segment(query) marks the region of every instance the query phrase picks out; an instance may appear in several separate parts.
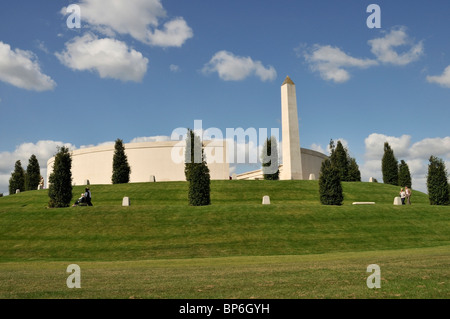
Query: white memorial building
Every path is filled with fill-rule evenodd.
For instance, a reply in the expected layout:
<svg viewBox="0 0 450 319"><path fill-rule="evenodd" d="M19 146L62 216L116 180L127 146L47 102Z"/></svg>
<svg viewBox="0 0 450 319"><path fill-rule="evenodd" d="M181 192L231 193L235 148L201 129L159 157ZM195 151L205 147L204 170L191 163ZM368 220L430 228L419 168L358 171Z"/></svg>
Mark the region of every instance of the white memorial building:
<svg viewBox="0 0 450 319"><path fill-rule="evenodd" d="M295 84L287 76L281 87L282 133L282 156L280 168L280 180L291 180L314 179L319 177L321 163L327 156L322 153L300 147L300 141ZM183 156L184 148L184 143L179 141L166 141L162 142L148 142L124 144L128 162L131 168L130 183L142 182L185 181L184 168ZM80 149L72 151L72 176L74 185L99 184L111 184L113 155L114 155L114 144ZM206 158L212 180L226 180L230 178L229 165L227 157L227 146L225 141L215 141L204 141ZM232 176L237 179L263 179L261 169ZM47 161L47 180L52 171L55 158L53 157ZM214 154L214 160L208 163L208 154Z"/></svg>

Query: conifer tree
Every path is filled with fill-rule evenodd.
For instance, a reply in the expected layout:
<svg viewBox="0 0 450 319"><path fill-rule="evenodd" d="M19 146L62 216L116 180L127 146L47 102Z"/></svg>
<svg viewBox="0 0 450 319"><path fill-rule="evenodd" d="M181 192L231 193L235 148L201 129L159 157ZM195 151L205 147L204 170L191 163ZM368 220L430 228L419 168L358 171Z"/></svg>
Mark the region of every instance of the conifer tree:
<svg viewBox="0 0 450 319"><path fill-rule="evenodd" d="M30 157L26 171L26 189L29 190L36 190L40 182L41 175L40 172L40 168L39 163L35 155L34 154Z"/></svg>
<svg viewBox="0 0 450 319"><path fill-rule="evenodd" d="M410 188L412 187L412 183L410 171L407 163L403 160L402 159L399 165L398 182L399 186L403 187L408 186L406 187Z"/></svg>
<svg viewBox="0 0 450 319"><path fill-rule="evenodd" d="M331 154L330 157L331 165L338 169L341 181L356 182L356 181L361 182L361 174L357 163L355 158L350 157L348 149L339 141L337 142L336 147L333 140L331 138L329 146Z"/></svg>
<svg viewBox="0 0 450 319"><path fill-rule="evenodd" d="M210 197L210 172L208 166L207 166L202 143L199 137L189 128L186 140L185 167L185 173L186 179L189 183L188 197L190 206L201 206L210 205L211 202Z"/></svg>
<svg viewBox="0 0 450 319"><path fill-rule="evenodd" d="M355 158L348 157L350 158L348 160L349 164L346 181L353 182L361 182L361 175L358 164L357 163Z"/></svg>
<svg viewBox="0 0 450 319"><path fill-rule="evenodd" d="M448 177L447 171L443 160L432 155L429 160L427 181L427 185L430 204L433 205L449 205L450 201Z"/></svg>
<svg viewBox="0 0 450 319"><path fill-rule="evenodd" d="M48 194L50 198L49 203L49 207L58 208L64 207L68 207L72 198L72 176L71 172L72 160L71 155L68 148L64 146L60 148L58 146L58 151L55 157L55 161L53 167L53 171L49 177L49 187Z"/></svg>
<svg viewBox="0 0 450 319"><path fill-rule="evenodd" d="M387 141L386 143L385 141L384 148L384 154L382 160L382 169L383 181L385 184L389 184L393 185L398 186L398 162L396 158L395 157L394 152L391 148Z"/></svg>
<svg viewBox="0 0 450 319"><path fill-rule="evenodd" d="M278 148L277 139L273 136L269 137L271 138L267 138L264 144L261 156L262 169L264 180L279 180L279 171Z"/></svg>
<svg viewBox="0 0 450 319"><path fill-rule="evenodd" d="M15 168L13 172L9 181L9 193L10 195L15 194L17 189L21 190L19 191L21 192L25 191L25 172L21 164L21 160L17 160L15 164Z"/></svg>
<svg viewBox="0 0 450 319"><path fill-rule="evenodd" d="M330 159L326 159L322 162L319 180L319 186L320 202L324 205L342 205L344 197L340 177L339 170L331 164Z"/></svg>
<svg viewBox="0 0 450 319"><path fill-rule="evenodd" d="M128 163L127 156L125 153L125 148L121 139L117 139L115 142L115 150L113 158L113 168L112 183L117 184L128 183L130 179L131 168Z"/></svg>
<svg viewBox="0 0 450 319"><path fill-rule="evenodd" d="M346 181L348 174L349 163L348 160L348 155L346 150L342 144L341 141L337 141L336 147L335 148L331 150L330 161L331 159L331 165L335 167L338 170L340 179L342 181Z"/></svg>

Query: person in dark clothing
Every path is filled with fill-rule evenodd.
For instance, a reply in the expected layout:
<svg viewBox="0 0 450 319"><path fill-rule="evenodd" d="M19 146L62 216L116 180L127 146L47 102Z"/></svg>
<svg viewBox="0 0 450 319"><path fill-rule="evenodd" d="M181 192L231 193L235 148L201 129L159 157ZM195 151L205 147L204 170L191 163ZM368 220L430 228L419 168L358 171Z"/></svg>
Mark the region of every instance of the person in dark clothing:
<svg viewBox="0 0 450 319"><path fill-rule="evenodd" d="M92 202L91 201L92 197L91 196L91 192L89 188L86 188L85 191L85 202L86 202L88 206L93 206Z"/></svg>

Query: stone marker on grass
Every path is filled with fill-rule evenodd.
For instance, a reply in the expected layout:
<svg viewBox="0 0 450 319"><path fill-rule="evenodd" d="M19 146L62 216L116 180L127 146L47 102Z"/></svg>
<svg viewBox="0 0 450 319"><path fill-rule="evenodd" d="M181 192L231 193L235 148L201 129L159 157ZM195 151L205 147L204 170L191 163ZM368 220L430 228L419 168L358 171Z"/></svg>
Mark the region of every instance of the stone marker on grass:
<svg viewBox="0 0 450 319"><path fill-rule="evenodd" d="M20 193L20 189L16 189L16 193L15 191L16 194Z"/></svg>
<svg viewBox="0 0 450 319"><path fill-rule="evenodd" d="M309 176L309 180L316 180L315 174L311 173Z"/></svg>
<svg viewBox="0 0 450 319"><path fill-rule="evenodd" d="M130 201L129 197L124 197L122 202L122 206L130 206Z"/></svg>
<svg viewBox="0 0 450 319"><path fill-rule="evenodd" d="M263 197L262 204L265 205L269 205L270 203L270 197L266 195L266 196Z"/></svg>
<svg viewBox="0 0 450 319"><path fill-rule="evenodd" d="M401 207L402 203L401 198L397 196L397 197L394 198L394 203L392 204L396 205L400 205Z"/></svg>
<svg viewBox="0 0 450 319"><path fill-rule="evenodd" d="M354 202L351 204L356 205L375 205L375 202Z"/></svg>

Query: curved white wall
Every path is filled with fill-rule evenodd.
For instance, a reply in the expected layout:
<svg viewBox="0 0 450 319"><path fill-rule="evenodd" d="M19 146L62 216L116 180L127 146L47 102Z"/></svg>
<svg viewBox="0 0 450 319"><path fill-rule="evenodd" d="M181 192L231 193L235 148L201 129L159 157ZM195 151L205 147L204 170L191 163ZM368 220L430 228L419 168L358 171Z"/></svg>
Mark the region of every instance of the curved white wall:
<svg viewBox="0 0 450 319"><path fill-rule="evenodd" d="M324 159L329 158L325 154L315 151L309 149L301 148L302 170L304 180L308 180L310 175L310 174L314 174L316 179L318 179L320 175L321 164Z"/></svg>
<svg viewBox="0 0 450 319"><path fill-rule="evenodd" d="M324 159L329 158L325 154L315 151L309 149L301 148L301 161L303 180L308 180L310 175L310 174L314 174L316 179L318 179L320 175L321 164ZM243 173L236 176L236 179L240 180L244 180L263 179L262 169L257 170ZM283 170L283 165L279 165L280 175Z"/></svg>
<svg viewBox="0 0 450 319"><path fill-rule="evenodd" d="M130 179L130 183L139 182L149 182L151 176L155 176L156 181L185 181L184 168L184 142L174 141L168 141L166 142L155 142L133 143L124 144L125 150L131 170ZM94 147L76 150L71 152L72 156L72 176L74 185L85 185L87 179L92 184L111 184L113 155L114 155L114 144L110 145ZM205 141L205 153L212 180L229 179L229 165L226 159L226 142L211 142ZM53 165L55 158L53 157L47 163L47 183L49 176L53 170ZM172 160L172 154L176 155L175 157L179 162Z"/></svg>

